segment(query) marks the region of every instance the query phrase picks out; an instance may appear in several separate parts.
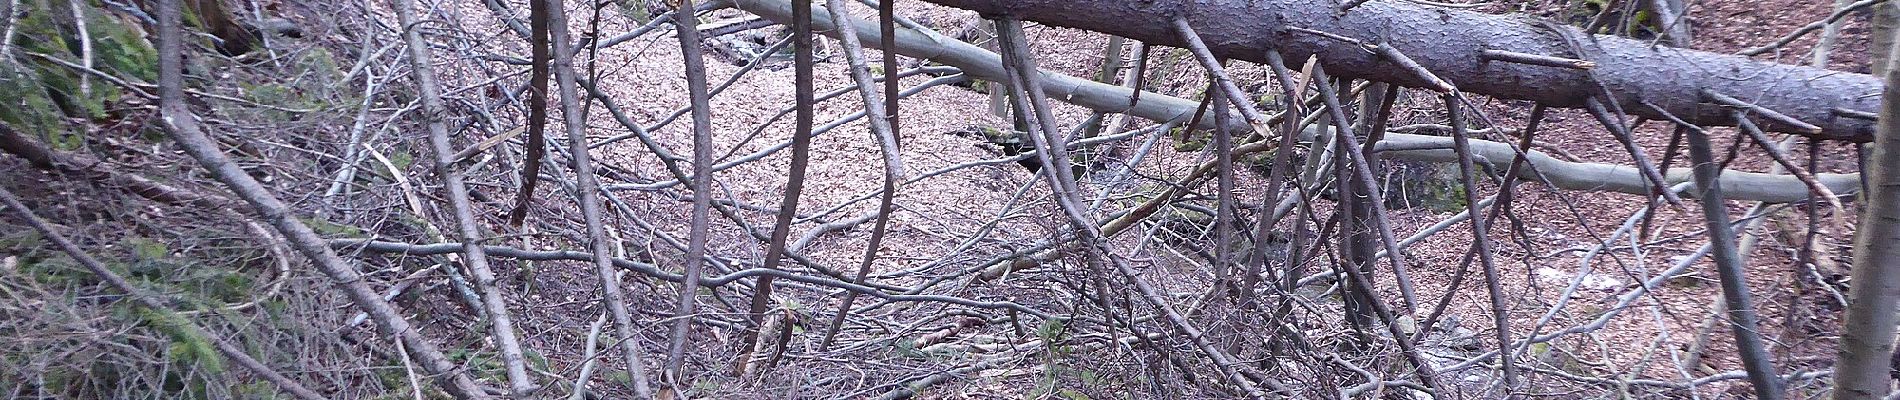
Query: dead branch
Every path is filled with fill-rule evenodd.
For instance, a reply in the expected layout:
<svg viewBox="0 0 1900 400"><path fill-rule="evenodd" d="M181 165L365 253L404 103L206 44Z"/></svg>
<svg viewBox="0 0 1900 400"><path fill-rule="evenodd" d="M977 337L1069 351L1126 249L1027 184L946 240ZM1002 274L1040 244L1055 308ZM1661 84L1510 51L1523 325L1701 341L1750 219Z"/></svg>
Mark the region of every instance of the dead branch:
<svg viewBox="0 0 1900 400"><path fill-rule="evenodd" d="M404 34L411 66L411 79L417 84L422 110L422 117L426 122L430 146L434 155L434 171L443 179L448 201L455 217L458 239L464 243L480 243L485 237L476 218L465 177L455 164L455 149L449 138L448 115L436 77L432 51L416 25L420 23L412 0L398 0L394 7L401 24L406 27ZM528 374L522 347L507 307L507 301L496 284L496 275L490 267L488 258L480 246L470 245L464 248L462 261L474 278L473 285L480 298L480 305L491 326L490 331L507 374L513 395L526 397L540 388ZM409 200L420 218L425 218L416 199L412 195ZM523 182L524 191L531 190L531 179Z"/></svg>
<svg viewBox="0 0 1900 400"><path fill-rule="evenodd" d="M158 42L161 109L168 132L181 148L253 208L301 253L312 261L354 304L370 314L382 333L401 340L408 354L416 359L451 394L464 398L488 398L487 394L465 373L459 370L432 342L410 326L400 313L367 284L356 270L329 248L313 230L292 215L289 208L240 167L231 161L201 129L195 116L185 103L185 93L183 89L181 7L178 0L160 0Z"/></svg>
<svg viewBox="0 0 1900 400"><path fill-rule="evenodd" d="M580 96L577 87L582 84L572 65L575 49L571 48L566 16L565 3L559 0L535 0L549 2L549 38L553 52L553 71L556 77L568 139L568 155L576 175L575 186L586 227L586 241L591 252L588 260L593 262L601 286L602 302L615 321L620 349L630 376L630 385L636 397L645 399L653 396L642 354L639 326L635 324L629 311L611 258L610 241L605 232L598 179L592 161L585 132L586 124L581 111L584 98ZM700 260L693 258L690 262L695 264ZM689 29L682 32L694 32Z"/></svg>

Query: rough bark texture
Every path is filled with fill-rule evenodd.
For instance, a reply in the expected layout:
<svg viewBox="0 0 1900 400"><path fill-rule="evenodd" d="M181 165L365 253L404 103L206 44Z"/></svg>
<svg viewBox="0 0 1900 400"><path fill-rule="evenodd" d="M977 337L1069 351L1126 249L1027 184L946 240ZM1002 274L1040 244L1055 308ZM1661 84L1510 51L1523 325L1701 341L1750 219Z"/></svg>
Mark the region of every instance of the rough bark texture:
<svg viewBox="0 0 1900 400"><path fill-rule="evenodd" d="M1900 199L1895 198L1900 195L1900 71L1894 71L1893 60L1888 60L1885 70L1887 89L1885 102L1880 114L1881 127L1871 162L1863 168L1868 172L1868 200L1856 230L1850 297L1842 327L1835 377L1835 399L1878 399L1888 394L1895 341L1896 324L1900 324L1900 314L1894 311L1895 304L1900 302Z"/></svg>
<svg viewBox="0 0 1900 400"><path fill-rule="evenodd" d="M1874 6L1874 15L1871 19L1872 28L1870 49L1871 55L1871 68L1873 76L1884 76L1889 65L1888 60L1892 52L1895 41L1896 24L1900 24L1900 4L1889 2Z"/></svg>
<svg viewBox="0 0 1900 400"><path fill-rule="evenodd" d="M1143 92L1133 107L1129 106L1133 89L1050 72L1044 71L1038 81L1052 98L1098 111L1123 113L1152 120L1185 120L1194 112L1198 102L1151 92ZM1567 162L1533 150L1527 162L1541 172L1530 177L1564 189L1609 191L1636 194L1649 194L1649 186L1634 167L1610 164ZM899 53L953 66L975 78L1002 82L1004 73L999 55L974 45L943 36L933 36L913 30L899 29L896 35L896 46ZM1790 202L1807 200L1808 189L1794 177L1726 170L1720 179L1730 200ZM1383 157L1434 162L1451 162L1457 160L1449 137L1390 133L1378 144ZM742 9L782 23L791 21L791 2L783 0L736 0L735 4ZM1473 154L1481 163L1504 168L1515 154L1510 144L1479 140L1472 140ZM1837 194L1858 192L1859 176L1854 174L1817 174L1817 178ZM880 36L872 23L858 19L856 31L865 44L881 43ZM838 34L833 21L825 12L814 15L813 27L829 35ZM1664 179L1672 185L1691 180L1688 171L1678 169ZM1243 152L1264 150L1267 143L1238 147ZM1306 140L1319 131L1311 128ZM1251 129L1237 124L1231 129Z"/></svg>
<svg viewBox="0 0 1900 400"><path fill-rule="evenodd" d="M1463 91L1508 99L1528 100L1555 107L1577 108L1596 90L1588 73L1571 69L1486 61L1478 54L1487 49L1594 60L1598 65L1595 75L1628 111L1650 117L1662 117L1636 104L1643 99L1701 125L1733 125L1725 108L1703 103L1702 90L1711 90L1746 100L1822 128L1821 132L1806 132L1796 127L1773 123L1768 130L1865 143L1873 139L1873 121L1836 116L1834 108L1871 112L1879 105L1880 81L1870 75L1756 61L1739 56L1655 46L1646 42L1599 35L1582 41L1584 56L1571 51L1556 28L1583 35L1564 25L1543 23L1529 16L1487 14L1439 8L1398 1L1372 1L1341 15L1334 2L1303 0L1197 0L1193 1L1059 0L927 0L934 3L996 15L1010 15L1046 24L1100 32L1160 45L1182 46L1169 23L1171 16L1184 15L1220 57L1264 63L1266 50L1275 49L1294 61L1316 54L1327 69L1342 77L1382 81L1412 87L1427 87L1426 80L1363 48L1294 28L1327 32L1372 44L1387 43Z"/></svg>

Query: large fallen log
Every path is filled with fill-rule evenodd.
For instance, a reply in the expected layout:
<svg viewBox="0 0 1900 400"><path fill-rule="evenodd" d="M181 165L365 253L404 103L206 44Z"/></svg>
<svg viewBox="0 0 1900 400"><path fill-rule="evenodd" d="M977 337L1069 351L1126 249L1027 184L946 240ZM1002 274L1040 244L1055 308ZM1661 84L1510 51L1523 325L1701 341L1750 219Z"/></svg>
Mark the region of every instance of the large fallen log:
<svg viewBox="0 0 1900 400"><path fill-rule="evenodd" d="M1046 24L1112 34L1159 45L1180 46L1182 42L1170 24L1174 16L1184 16L1218 56L1264 63L1266 51L1275 49L1294 61L1316 55L1329 73L1343 77L1374 80L1414 87L1427 87L1427 80L1364 48L1314 33L1323 32L1372 44L1387 43L1463 91L1508 99L1528 100L1555 107L1578 108L1597 90L1592 75L1630 113L1660 119L1660 114L1640 104L1646 101L1697 124L1720 126L1735 124L1726 107L1713 104L1707 91L1734 97L1813 125L1807 128L1774 121L1770 130L1865 143L1873 138L1873 120L1864 118L1879 106L1881 82L1869 75L1756 61L1739 56L1658 46L1650 42L1582 34L1565 25L1546 23L1529 16L1488 14L1428 6L1404 1L1373 0L1342 13L1336 1L1294 0L926 0L934 3L995 15L1008 15ZM1488 60L1483 54L1488 50L1585 59L1596 63L1595 72ZM1577 40L1582 55L1573 50L1565 35Z"/></svg>
<svg viewBox="0 0 1900 400"><path fill-rule="evenodd" d="M1335 2L1302 0L1210 0L1188 1L1055 0L927 0L936 3L996 15L1011 15L1047 24L1107 33L1174 47L1182 44L1169 22L1176 16L1185 16L1218 55L1240 60L1263 61L1267 50L1278 50L1292 60L1314 55L1335 75L1420 87L1429 86L1425 79L1366 49L1315 33L1322 32L1374 44L1386 43L1464 91L1502 98L1528 100L1556 107L1578 107L1602 85L1629 113L1660 118L1661 114L1639 104L1645 101L1704 126L1734 124L1725 106L1713 105L1708 92L1732 96L1821 129L1770 121L1772 130L1824 138L1864 142L1872 139L1873 121L1846 114L1866 115L1879 104L1880 82L1868 75L1756 61L1739 56L1672 48L1617 37L1584 35L1564 25L1545 23L1528 16L1504 16L1441 8L1400 1L1372 1L1342 13ZM1483 54L1488 50L1587 59L1597 65L1594 72L1489 60ZM1580 38L1575 50L1565 37Z"/></svg>
<svg viewBox="0 0 1900 400"><path fill-rule="evenodd" d="M1134 106L1130 106L1132 89L1045 71L1040 82L1051 98L1105 112L1120 112L1157 121L1183 120L1196 110L1198 102L1151 92L1143 92ZM1632 166L1564 161L1533 151L1528 162L1541 173L1540 177L1556 187L1570 190L1607 191L1645 195L1649 194L1648 186ZM984 80L1002 80L1003 73L1000 57L986 50L958 40L899 27L896 44L899 54L926 59L958 68L965 74ZM1786 202L1805 200L1809 189L1793 176L1728 171L1720 178L1731 200ZM1380 144L1385 158L1437 162L1456 161L1449 149L1451 138L1392 133ZM790 3L785 0L735 0L735 5L744 10L781 23L790 21ZM1473 152L1496 166L1508 165L1513 152L1511 145L1497 142L1472 140ZM1837 194L1850 194L1858 191L1858 174L1818 174L1821 181ZM870 21L854 20L862 43L879 44L879 31ZM826 13L815 13L814 27L822 32L836 35L833 22ZM1674 171L1667 179L1671 184L1688 181L1687 171ZM1243 150L1266 146L1241 146Z"/></svg>

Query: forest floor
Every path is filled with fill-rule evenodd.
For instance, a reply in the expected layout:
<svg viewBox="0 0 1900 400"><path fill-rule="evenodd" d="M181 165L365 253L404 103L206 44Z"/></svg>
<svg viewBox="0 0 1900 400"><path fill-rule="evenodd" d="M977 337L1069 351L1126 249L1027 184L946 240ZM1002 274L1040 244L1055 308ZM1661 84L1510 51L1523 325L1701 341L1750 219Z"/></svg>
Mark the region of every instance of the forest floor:
<svg viewBox="0 0 1900 400"><path fill-rule="evenodd" d="M1557 191L1535 184L1525 186L1515 211L1521 225L1508 223L1495 230L1503 276L1499 277L1509 299L1515 338L1525 335L1587 263L1591 282L1537 332L1585 324L1622 292L1665 269L1702 245L1703 219L1693 202L1658 208L1645 250L1638 254L1624 241L1586 263L1587 250L1649 203L1634 195ZM1672 366L1707 328L1719 291L1710 262L1703 261L1598 331L1559 340L1555 346L1597 372L1644 370L1658 379L1681 379ZM1806 219L1793 207L1770 226L1791 226L1793 236L1759 228L1761 243L1750 256L1750 284L1783 370L1826 368L1833 355L1839 303L1815 282L1838 286L1843 270L1833 269L1802 277L1795 261ZM1014 190L1034 177L1008 165L959 172L904 187L877 273L917 268L956 244L954 233L969 233L994 216L994 205L1008 203ZM1007 127L1006 120L990 114L987 95L944 86L904 100L901 115L905 168L913 174L1000 155L980 137L954 134L972 127ZM1829 15L1832 5L1822 1L1766 0L1762 1L1698 1L1691 7L1696 49L1728 53L1759 45ZM787 139L790 125L782 120L754 136L744 134L773 115L792 100L790 68L753 72L713 103L718 153L746 154ZM824 208L876 191L881 170L877 147L864 124L853 122L819 138L801 212ZM675 43L660 40L645 45L604 72L619 80L609 91L639 107L637 120L650 120L686 106ZM1099 33L1031 26L1030 39L1041 67L1073 76L1094 76L1107 38ZM1577 110L1555 110L1537 139L1584 161L1626 163L1631 159L1593 119ZM1447 292L1470 237L1462 224L1409 250L1412 275L1421 299L1436 299ZM785 181L783 154L719 174L734 199L755 206L775 206ZM1848 18L1828 68L1865 73L1867 69L1866 18ZM856 265L868 234L862 229L820 241L806 251L835 267ZM1193 99L1204 83L1190 62L1156 66L1152 90ZM1047 234L1058 217L1052 204L1022 210L1035 218L1011 219L998 230L1001 236L1027 240ZM906 2L899 13L948 33L975 19L972 13ZM1142 169L1149 176L1178 176L1208 156L1162 147ZM1490 311L1482 288L1466 282L1449 312L1465 321L1488 321ZM1715 326L1706 372L1739 370L1725 324ZM1401 237L1453 214L1425 207L1398 211L1390 221ZM1849 244L1843 230L1823 220L1817 247L1834 260L1822 266L1845 264ZM1638 130L1638 142L1651 159L1662 160L1671 136L1662 123L1649 123ZM1521 128L1529 106L1520 102L1486 100L1484 111L1511 129ZM603 160L624 165L654 166L649 151L631 143L605 147ZM1822 149L1821 172L1854 172L1853 148L1831 142ZM1393 124L1436 122L1442 115L1426 96L1402 106ZM1490 3L1487 12L1527 12L1561 19L1562 3L1532 1ZM848 87L841 56L834 53L829 63L820 64L819 89ZM855 95L848 94L818 108L821 123L861 108ZM1818 35L1808 35L1772 58L1784 63L1804 63ZM755 255L758 247L729 230L715 252ZM683 121L656 132L664 142L684 150L690 135ZM1758 152L1744 152L1731 168L1767 172L1772 161ZM683 227L687 203L647 204L676 219L669 224ZM1064 130L1088 116L1085 109L1058 103ZM856 216L874 209L874 201L860 201L820 221ZM1235 77L1243 82L1264 82L1264 67L1236 66ZM1259 176L1242 176L1247 201L1258 201ZM727 62L710 67L714 83L740 68ZM958 393L972 395L1010 389L979 385ZM1490 337L1489 324L1467 322L1465 326ZM1741 136L1719 129L1717 146ZM1731 215L1742 215L1750 205L1731 201ZM1200 282L1194 271L1173 270L1187 278L1175 282ZM1390 280L1382 280L1388 298L1399 298ZM905 79L906 86L925 82L929 76ZM1798 144L1792 153L1805 158L1806 146ZM1173 288L1184 293L1200 290L1189 285Z"/></svg>
<svg viewBox="0 0 1900 400"><path fill-rule="evenodd" d="M1514 220L1493 230L1514 338L1530 334L1539 318L1562 300L1569 303L1536 333L1587 324L1632 286L1662 271L1703 245L1703 218L1694 203L1658 206L1644 246L1632 248L1626 239L1588 260L1587 250L1651 202L1632 194L1562 191L1531 183L1520 187ZM1036 175L1007 163L952 172L904 186L872 275L965 270L1063 231L1063 219ZM1593 332L1558 339L1539 355L1540 367L1593 376L1624 374L1672 382L1740 368L1725 325L1709 323L1720 289L1706 259ZM1849 227L1835 226L1824 207L1815 247L1823 256L1812 273L1797 264L1808 224L1803 207L1790 207L1770 219L1750 257L1750 285L1781 371L1829 369L1838 332L1839 290L1849 255ZM691 365L706 392L725 398L859 398L900 379L937 372L967 362L867 350L826 353L800 338L788 364L756 382L721 387L736 329L697 324ZM499 263L524 342L558 372L578 370L589 325L601 315L595 274L581 263ZM1004 155L979 132L1011 125L992 112L989 95L947 84L904 98L900 112L903 165L909 176ZM862 121L842 125L816 138L799 215L809 218L793 227L793 239L825 223L852 220L875 210L883 169L877 144ZM640 124L663 120L689 104L679 45L672 35L652 35L602 51L597 61L580 66ZM789 141L794 78L789 62L773 59L712 99L715 154L728 161ZM1693 0L1694 49L1730 53L1761 45L1831 13L1832 1L1796 0ZM709 253L742 264L762 259L764 250L744 229L769 231L777 207L786 185L788 151L715 173L723 200L739 206L746 225L715 223ZM1492 337L1489 300L1480 283L1451 284L1472 239L1462 223L1406 251L1420 303L1451 295L1449 312L1485 341ZM680 189L615 190L639 221L618 214L608 223L626 234L628 258L671 260L681 256L635 225L651 224L675 238L686 238L691 203ZM1204 292L1209 277L1190 249L1124 235L1111 243L1171 293L1188 299ZM1099 33L1030 25L1029 38L1041 68L1074 76L1096 76L1109 38ZM1631 158L1591 117L1574 110L1553 110L1537 140L1586 162L1629 163ZM0 156L0 177L27 188L58 216L86 222L114 212L159 215L162 210L78 201L92 192L61 190L54 175L31 172ZM1035 385L1036 365L1014 365L934 388L925 397L951 399L1048 397L1055 391ZM1072 306L1055 274L1026 273L993 283L959 285L948 294L973 299L1018 301L1053 310ZM399 299L421 326L450 326L428 332L452 343L480 343L483 324L449 293ZM877 325L846 327L850 338L911 338L947 323L942 305L876 309ZM647 322L643 348L663 350L676 287L648 280L628 279L635 317ZM528 54L477 1L446 1L441 11L485 39L464 45L497 54ZM1198 98L1205 84L1200 68L1173 49L1157 49L1148 88L1183 98ZM855 271L870 237L869 224L819 235L804 252L824 267ZM607 184L636 184L670 177L651 150L629 139L594 149L600 163L636 179ZM1139 187L1157 189L1212 157L1208 151L1178 147L1165 138L1139 169ZM1827 68L1848 72L1868 72L1867 18L1848 17ZM979 20L972 13L906 0L898 14L947 33ZM1402 237L1457 213L1429 205L1396 209L1389 222ZM815 84L821 92L851 87L837 41L827 41ZM1564 0L1521 0L1486 3L1486 13L1522 12L1564 20ZM1404 99L1392 124L1442 123L1443 113L1428 95ZM1522 128L1530 106L1522 102L1480 99L1481 110L1509 130ZM681 118L651 131L657 142L681 155L691 154L690 118ZM577 207L561 189L546 189L534 217L565 223ZM1855 172L1854 147L1828 142L1819 153L1819 172ZM1662 160L1671 140L1667 127L1653 122L1640 126L1636 140L1651 159ZM827 316L838 295L809 290L784 296L788 306ZM864 108L856 93L846 93L815 108L820 125ZM773 27L721 37L709 48L722 53L738 42L769 46L780 28ZM1261 66L1236 65L1232 71L1245 89L1276 90ZM714 85L739 72L745 61L724 53L707 61ZM1786 63L1805 63L1818 35L1807 35L1770 58ZM1242 204L1258 204L1264 196L1264 177L1251 172L1239 175ZM1706 368L1676 366L1700 336L1711 336ZM598 106L588 120L596 141L624 130ZM1768 172L1773 162L1759 151L1744 151L1731 164L1732 169ZM1061 129L1071 129L1090 115L1084 108L1056 102ZM490 77L465 68L444 78L449 86L477 87ZM317 299L323 282L304 275L287 290ZM610 34L637 28L630 18L603 18L598 30ZM1097 398L1121 398L1111 383L1082 391ZM140 120L93 130L136 135ZM1378 277L1387 300L1401 297L1388 273ZM960 249L966 237L999 219L986 238ZM1581 275L1590 283L1564 300L1562 288ZM1743 137L1721 128L1714 135L1719 149ZM583 7L574 6L576 31L591 29ZM850 382L866 389L846 395L827 390ZM733 21L745 15L729 10L715 13L712 20ZM1752 204L1730 201L1731 216L1741 216ZM808 321L804 336L816 336L825 321ZM306 186L328 178L284 175ZM1798 141L1791 154L1806 160L1808 146ZM931 75L903 79L905 87L926 83ZM1703 388L1705 394L1731 390L1725 382ZM167 167L165 172L189 177L189 167ZM994 323L988 333L1025 329ZM1208 316L1211 325L1247 323ZM504 181L508 170L476 179ZM1095 360L1084 354L1070 364L1088 366ZM322 301L297 306L324 313ZM899 286L919 283L912 277L888 281ZM1135 201L1117 197L1110 210ZM617 385L602 385L607 395L619 394ZM1545 376L1551 386L1575 385ZM1436 167L1406 164L1400 170Z"/></svg>

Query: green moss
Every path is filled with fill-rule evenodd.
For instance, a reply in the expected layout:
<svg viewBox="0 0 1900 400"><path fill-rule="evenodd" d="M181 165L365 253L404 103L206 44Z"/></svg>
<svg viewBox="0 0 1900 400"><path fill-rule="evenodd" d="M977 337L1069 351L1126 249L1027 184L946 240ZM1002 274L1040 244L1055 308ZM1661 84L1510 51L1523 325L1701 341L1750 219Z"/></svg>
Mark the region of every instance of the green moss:
<svg viewBox="0 0 1900 400"><path fill-rule="evenodd" d="M172 362L182 366L194 366L212 374L221 373L224 369L224 361L208 338L191 328L191 323L182 316L171 312L139 307L136 313L140 320L166 335L171 341L167 354Z"/></svg>
<svg viewBox="0 0 1900 400"><path fill-rule="evenodd" d="M307 74L296 86L305 92L313 108L329 106L330 102L325 99L333 99L342 104L360 104L360 91L348 90L333 90L340 85L347 87L347 82L343 82L345 71L334 55L324 48L316 47L301 54L298 60L299 67Z"/></svg>
<svg viewBox="0 0 1900 400"><path fill-rule="evenodd" d="M5 122L30 135L46 135L50 138L64 137L66 127L62 120L64 113L54 102L46 88L40 84L39 74L31 69L0 61L0 99L4 99L4 104L0 104L0 120Z"/></svg>
<svg viewBox="0 0 1900 400"><path fill-rule="evenodd" d="M1466 190L1460 181L1460 172L1456 166L1439 164L1396 161L1391 161L1386 164L1391 172L1386 175L1385 202L1389 208L1421 208L1435 212L1461 212L1467 208Z"/></svg>
<svg viewBox="0 0 1900 400"><path fill-rule="evenodd" d="M237 273L233 270L222 268L194 268L187 281L192 287L186 288L190 292L196 292L204 301L214 304L224 304L245 302L251 300L255 283L249 276Z"/></svg>
<svg viewBox="0 0 1900 400"><path fill-rule="evenodd" d="M63 287L88 286L95 282L95 277L88 271L79 267L78 263L65 254L61 253L41 254L32 257L22 258L20 269L28 277L37 283L49 287Z"/></svg>
<svg viewBox="0 0 1900 400"><path fill-rule="evenodd" d="M88 19L87 29L94 42L94 50L95 62L101 70L114 73L120 76L146 82L157 81L157 52L145 38L143 30L137 22L120 17L116 14L93 8L88 8L86 15Z"/></svg>
<svg viewBox="0 0 1900 400"><path fill-rule="evenodd" d="M357 227L335 223L316 217L310 217L306 218L297 218L317 233L321 235L335 237L363 237L367 235L364 230Z"/></svg>
<svg viewBox="0 0 1900 400"><path fill-rule="evenodd" d="M277 388L277 387L270 383L262 381L254 381L235 385L232 389L233 394L238 398L247 399L257 399L262 400L283 398Z"/></svg>
<svg viewBox="0 0 1900 400"><path fill-rule="evenodd" d="M1661 36L1663 31L1659 18L1648 10L1638 10L1626 17L1628 7L1619 2L1619 8L1610 10L1607 15L1608 23L1593 34L1618 35L1639 39L1653 39ZM1567 23L1581 27L1585 27L1595 20L1596 15L1603 13L1604 7L1612 5L1608 0L1584 0L1572 6L1567 12ZM1624 28L1619 33L1619 27ZM1627 27L1623 26L1627 21Z"/></svg>
<svg viewBox="0 0 1900 400"><path fill-rule="evenodd" d="M447 357L452 361L467 368L476 379L485 379L500 380L505 379L504 367L501 363L497 354L487 352L470 350L465 347L452 349L446 352Z"/></svg>
<svg viewBox="0 0 1900 400"><path fill-rule="evenodd" d="M133 251L135 257L141 260L157 261L167 258L170 254L169 248L166 244L148 238L140 237L129 237L121 241L129 249Z"/></svg>
<svg viewBox="0 0 1900 400"><path fill-rule="evenodd" d="M632 378L625 370L613 370L611 371L607 371L602 375L606 380L617 385L626 386L632 386Z"/></svg>
<svg viewBox="0 0 1900 400"><path fill-rule="evenodd" d="M1196 136L1189 136L1187 137L1178 137L1174 147L1177 152L1185 153L1196 152L1203 150L1209 145L1210 141L1208 138Z"/></svg>
<svg viewBox="0 0 1900 400"><path fill-rule="evenodd" d="M14 254L23 253L31 250L43 248L47 245L38 231L19 226L3 225L1 227L5 233L0 233L0 250Z"/></svg>
<svg viewBox="0 0 1900 400"><path fill-rule="evenodd" d="M1244 156L1239 161L1244 164L1245 168L1263 177L1269 176L1272 171L1275 158L1280 149L1270 149Z"/></svg>
<svg viewBox="0 0 1900 400"><path fill-rule="evenodd" d="M1070 400L1091 400L1090 397L1080 392L1070 389L1065 388L1057 391L1056 395L1062 398Z"/></svg>
<svg viewBox="0 0 1900 400"><path fill-rule="evenodd" d="M645 24L653 18L648 11L643 2L627 0L617 0L615 2L623 15L631 19L639 24Z"/></svg>

